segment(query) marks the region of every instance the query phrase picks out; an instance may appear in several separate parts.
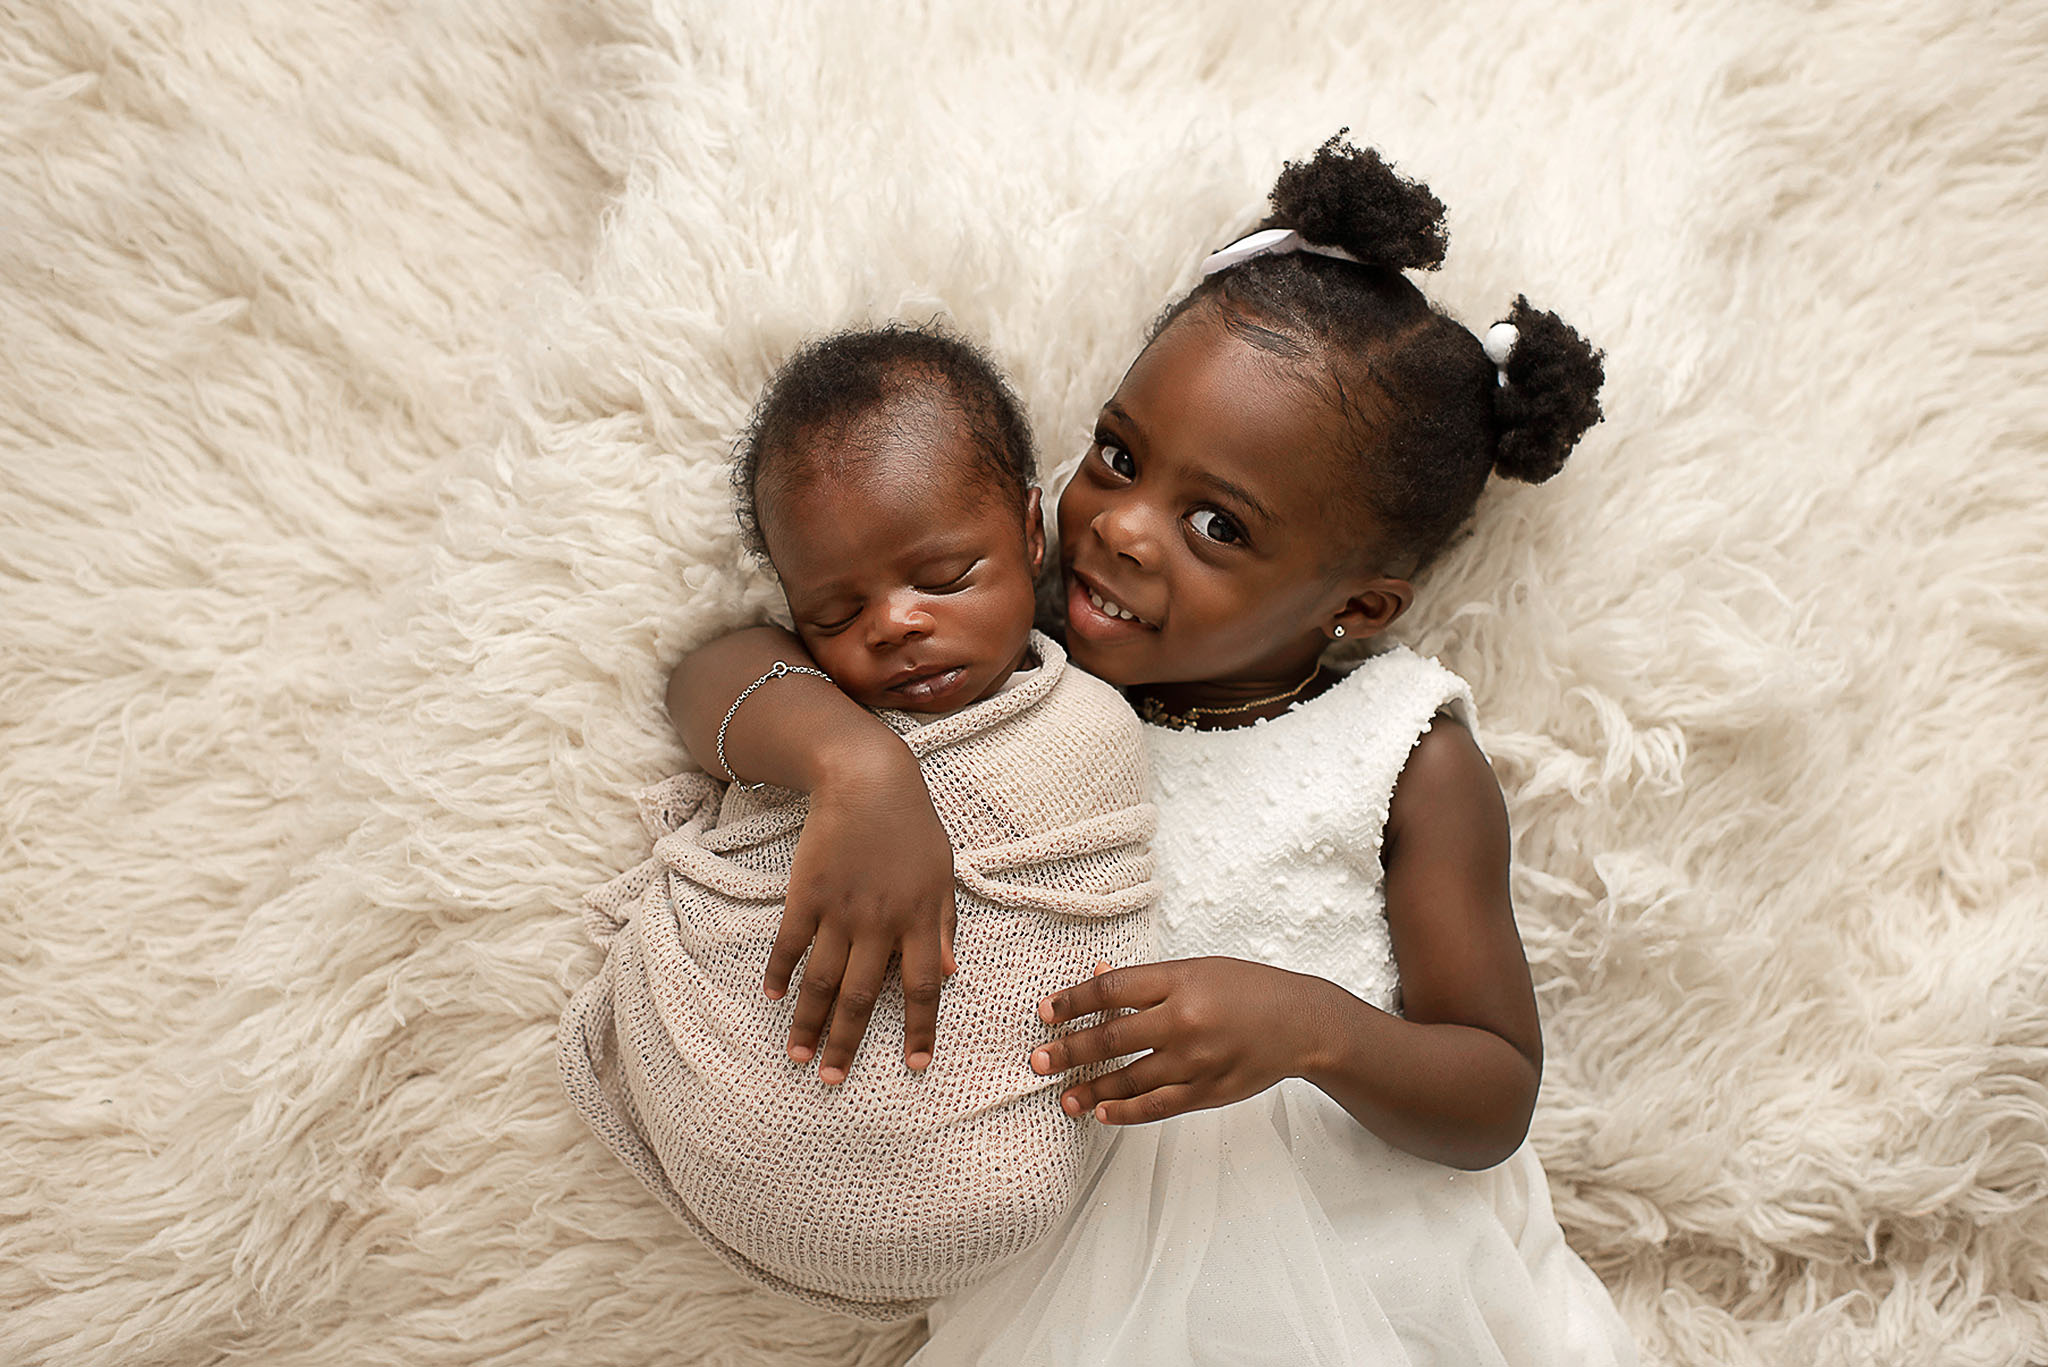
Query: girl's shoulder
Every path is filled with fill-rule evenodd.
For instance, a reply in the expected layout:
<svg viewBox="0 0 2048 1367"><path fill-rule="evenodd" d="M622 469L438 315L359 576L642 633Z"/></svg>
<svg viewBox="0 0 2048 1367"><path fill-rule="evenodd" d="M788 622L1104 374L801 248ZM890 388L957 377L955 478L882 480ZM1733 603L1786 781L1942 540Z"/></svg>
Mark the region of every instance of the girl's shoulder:
<svg viewBox="0 0 2048 1367"><path fill-rule="evenodd" d="M1342 773L1345 787L1354 792L1384 820L1394 790L1417 747L1440 714L1455 718L1469 734L1477 728L1470 686L1432 657L1423 657L1405 645L1395 645L1364 658L1318 700L1296 711L1326 757L1325 774Z"/></svg>
<svg viewBox="0 0 2048 1367"><path fill-rule="evenodd" d="M1476 716L1469 684L1434 658L1422 656L1406 645L1393 645L1367 657L1346 673L1342 681L1326 693L1324 698L1342 698L1343 724L1363 722L1398 733L1413 727L1413 735L1419 736L1438 712L1450 714L1469 730L1476 729Z"/></svg>

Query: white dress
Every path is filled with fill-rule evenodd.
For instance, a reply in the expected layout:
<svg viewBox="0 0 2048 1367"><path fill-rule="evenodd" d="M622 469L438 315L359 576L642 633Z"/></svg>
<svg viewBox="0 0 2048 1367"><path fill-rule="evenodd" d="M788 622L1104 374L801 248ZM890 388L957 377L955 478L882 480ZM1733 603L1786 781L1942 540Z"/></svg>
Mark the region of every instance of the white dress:
<svg viewBox="0 0 2048 1367"><path fill-rule="evenodd" d="M1075 1210L1054 1234L982 1284L936 1303L919 1365L1274 1364L1604 1367L1637 1361L1626 1330L1605 1289L1567 1245L1552 1213L1542 1167L1526 1146L1490 1171L1461 1173L1388 1146L1312 1085L1291 1079L1239 1104L1117 1130L1109 1158ZM1440 710L1470 720L1470 693L1458 677L1400 647L1371 658L1319 698L1255 727L1213 732L1147 731L1160 823L1155 841L1165 955L1231 954L1326 977L1382 1009L1399 1010L1399 988L1385 916L1380 850L1391 791L1413 745Z"/></svg>

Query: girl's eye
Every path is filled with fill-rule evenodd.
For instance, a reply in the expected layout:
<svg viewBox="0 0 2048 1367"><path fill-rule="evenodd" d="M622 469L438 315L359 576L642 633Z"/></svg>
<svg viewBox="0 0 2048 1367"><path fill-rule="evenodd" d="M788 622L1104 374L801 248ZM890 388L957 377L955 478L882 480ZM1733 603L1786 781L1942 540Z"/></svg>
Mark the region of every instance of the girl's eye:
<svg viewBox="0 0 2048 1367"><path fill-rule="evenodd" d="M1098 437L1097 443L1102 461L1108 468L1121 477L1127 479L1134 478L1136 471L1135 461L1130 453L1111 441Z"/></svg>
<svg viewBox="0 0 2048 1367"><path fill-rule="evenodd" d="M860 614L856 611L834 621L814 621L813 625L816 630L827 633L836 632L845 628L858 618Z"/></svg>
<svg viewBox="0 0 2048 1367"><path fill-rule="evenodd" d="M1203 508L1195 511L1189 515L1189 523L1200 536L1221 544L1239 544L1245 539L1242 527L1226 514L1214 509Z"/></svg>

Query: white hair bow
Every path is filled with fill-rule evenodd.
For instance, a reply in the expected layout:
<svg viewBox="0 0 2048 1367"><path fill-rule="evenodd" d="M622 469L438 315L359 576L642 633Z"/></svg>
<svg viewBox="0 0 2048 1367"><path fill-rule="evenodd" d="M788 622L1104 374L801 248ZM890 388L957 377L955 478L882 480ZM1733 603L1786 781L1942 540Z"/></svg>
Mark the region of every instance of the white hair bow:
<svg viewBox="0 0 2048 1367"><path fill-rule="evenodd" d="M1494 324L1483 338L1483 347L1486 357L1496 366L1499 386L1504 387L1508 384L1507 365L1513 351L1519 340L1519 330L1514 324L1505 321Z"/></svg>
<svg viewBox="0 0 2048 1367"><path fill-rule="evenodd" d="M1206 277L1256 257L1271 254L1285 254L1297 251L1326 256L1356 263L1359 259L1344 249L1308 242L1291 228L1268 228L1249 234L1212 254L1202 263L1201 274Z"/></svg>

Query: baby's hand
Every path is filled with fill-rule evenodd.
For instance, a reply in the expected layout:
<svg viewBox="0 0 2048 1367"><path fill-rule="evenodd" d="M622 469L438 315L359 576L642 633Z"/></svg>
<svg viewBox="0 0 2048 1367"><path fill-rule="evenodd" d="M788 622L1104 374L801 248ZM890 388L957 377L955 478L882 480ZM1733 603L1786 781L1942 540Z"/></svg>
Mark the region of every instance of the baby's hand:
<svg viewBox="0 0 2048 1367"><path fill-rule="evenodd" d="M808 946L787 1052L800 1063L811 1059L831 1023L818 1077L830 1086L844 1082L893 958L900 961L904 997L906 1066L920 1072L932 1061L941 985L954 968L952 944L955 916L952 851L913 757L891 738L895 754L879 753L841 779L813 789L808 817L793 856L789 896L763 984L769 997L780 1000Z"/></svg>
<svg viewBox="0 0 2048 1367"><path fill-rule="evenodd" d="M1098 971L1092 979L1040 1001L1039 1017L1053 1026L1107 1011L1104 1021L1041 1045L1029 1058L1034 1072L1046 1076L1132 1054L1143 1055L1120 1069L1068 1088L1062 1095L1063 1110L1076 1118L1091 1111L1104 1124L1144 1123L1244 1099L1304 1070L1314 1035L1301 975L1250 961L1215 956Z"/></svg>

